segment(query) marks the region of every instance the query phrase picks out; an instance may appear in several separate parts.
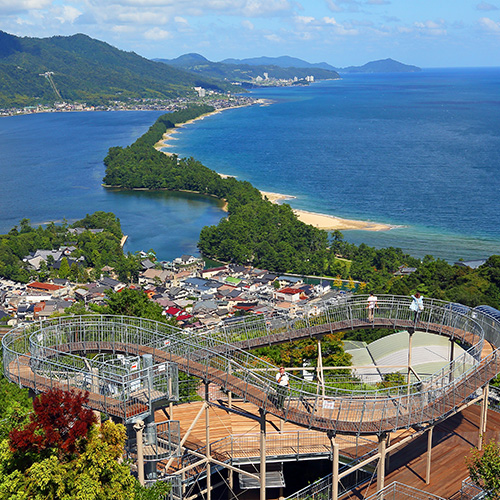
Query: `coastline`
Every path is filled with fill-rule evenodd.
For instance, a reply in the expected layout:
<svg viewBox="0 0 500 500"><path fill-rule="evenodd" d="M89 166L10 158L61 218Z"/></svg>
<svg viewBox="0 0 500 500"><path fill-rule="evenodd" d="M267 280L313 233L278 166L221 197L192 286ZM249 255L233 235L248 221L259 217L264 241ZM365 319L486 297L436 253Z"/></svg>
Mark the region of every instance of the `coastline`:
<svg viewBox="0 0 500 500"><path fill-rule="evenodd" d="M299 220L305 223L320 229L329 231L342 230L388 231L394 227L388 224L366 221L346 219L330 215L307 211L299 209L292 209ZM295 196L288 195L277 193L261 191L262 195L266 197L270 202L277 203L296 198Z"/></svg>
<svg viewBox="0 0 500 500"><path fill-rule="evenodd" d="M330 215L317 213L298 209L292 209L299 220L305 223L326 231L345 230L386 231L393 229L393 226L387 224L358 220L354 220L346 219ZM218 109L183 123L177 125L173 128L167 129L163 135L161 140L156 143L154 147L158 150L169 156L175 155L170 151L165 151L165 148L172 148L171 140L177 140L172 136L176 133L184 126L211 115L216 114L228 109L232 109L249 106L255 104L266 105L270 104L264 100L256 100L255 103ZM272 203L279 203L286 200L290 200L296 198L294 196L278 193L260 191L263 197L266 197ZM223 203L222 210L227 212L227 201L222 199ZM233 177L229 175L218 173L222 178Z"/></svg>
<svg viewBox="0 0 500 500"><path fill-rule="evenodd" d="M171 148L174 146L168 142L176 139L172 137L176 133L183 127L196 121L201 120L209 116L220 113L226 110L235 109L249 106L257 104L262 105L266 104L268 102L264 99L255 99L252 103L237 105L239 106L232 106L221 108L216 109L212 112L201 115L195 118L182 123L176 124L175 127L166 130L162 137L154 146L158 150L164 153L169 156L176 154L169 151L165 151L164 148Z"/></svg>

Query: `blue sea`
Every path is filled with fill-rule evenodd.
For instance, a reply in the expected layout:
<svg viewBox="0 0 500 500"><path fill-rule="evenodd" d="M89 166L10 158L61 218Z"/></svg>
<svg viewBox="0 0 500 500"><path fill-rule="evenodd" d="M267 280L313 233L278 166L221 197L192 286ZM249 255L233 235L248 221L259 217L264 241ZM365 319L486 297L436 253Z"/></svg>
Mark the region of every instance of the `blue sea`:
<svg viewBox="0 0 500 500"><path fill-rule="evenodd" d="M51 221L61 222L65 219L71 223L98 210L113 212L120 218L123 232L128 235L125 251L156 249L159 259L171 259L183 254L196 254L199 232L203 226L217 224L223 214L220 202L208 197L177 193L109 190L101 186L105 170L103 160L110 146L127 146L145 132L162 112L92 112L25 115L0 119L0 234L6 233L23 218L28 218L34 226Z"/></svg>
<svg viewBox="0 0 500 500"><path fill-rule="evenodd" d="M246 180L262 190L296 196L288 202L295 208L348 218L388 223L396 227L385 232L344 231L345 240L381 247L397 246L418 257L429 254L449 260L482 258L500 252L500 68L484 69L437 69L408 74L343 75L341 80L315 83L309 86L260 89L252 94L270 101L271 105L232 109L189 124L174 136L170 150L182 156L193 156L214 170ZM196 253L196 240L202 225L215 224L224 215L216 201L193 195L106 191L100 184L104 171L102 160L110 146L129 144L152 124L159 112L116 112L32 115L0 119L0 232L6 232L24 216L36 224L49 220L76 219L95 210L114 211L121 220L124 231L130 237L126 250L155 248L160 258L169 259L184 253Z"/></svg>

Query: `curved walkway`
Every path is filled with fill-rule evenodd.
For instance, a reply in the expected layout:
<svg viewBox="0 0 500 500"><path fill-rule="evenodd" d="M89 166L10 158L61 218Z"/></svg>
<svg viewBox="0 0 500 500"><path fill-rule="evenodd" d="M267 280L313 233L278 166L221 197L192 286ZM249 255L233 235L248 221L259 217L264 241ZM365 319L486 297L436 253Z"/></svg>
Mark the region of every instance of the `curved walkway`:
<svg viewBox="0 0 500 500"><path fill-rule="evenodd" d="M472 310L459 310L452 304L429 300L417 326L410 321L409 299L400 297L379 297L379 308L373 324L366 321L366 297L356 296L313 317L294 320L250 320L232 325L230 329L223 329L198 335L151 321L134 318L107 316L92 316L60 318L16 329L3 337L4 373L12 381L40 392L52 387L90 391L89 406L131 422L152 412L156 402L175 399L177 395L176 378L178 369L232 392L272 414L311 429L349 434L374 434L393 431L443 419L474 394L500 371L500 325L489 315ZM447 335L471 346L468 353L476 362L465 374L456 369L459 358L432 376L415 385L387 389L355 390L327 386L324 395L318 393L316 385L292 376L292 387L282 407L278 407L274 380L275 368L244 350L249 348L350 329L375 327L410 328ZM85 354L91 352L105 352L126 355L122 365L88 360ZM485 341L495 349L487 356L482 356ZM137 356L142 356L142 367L132 365Z"/></svg>

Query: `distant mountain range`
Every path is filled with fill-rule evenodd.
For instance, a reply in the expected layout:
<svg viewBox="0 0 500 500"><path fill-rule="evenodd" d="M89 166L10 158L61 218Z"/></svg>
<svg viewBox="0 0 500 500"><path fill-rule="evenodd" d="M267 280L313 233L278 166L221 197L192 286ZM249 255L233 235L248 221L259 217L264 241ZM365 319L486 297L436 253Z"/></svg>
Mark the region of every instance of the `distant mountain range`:
<svg viewBox="0 0 500 500"><path fill-rule="evenodd" d="M244 60L240 63L235 60L228 60L220 62L214 62L210 61L200 54L194 53L189 53L174 59L155 59L155 61L160 62L198 74L206 77L217 78L234 82L246 83L250 82L259 76L263 77L264 73L268 74L269 78L280 79L292 79L296 77L303 80L306 76L314 76L315 79L322 80L339 78L338 74L335 70L312 65L291 66L284 63L280 65L273 63L267 63L267 60L273 58L257 58L263 61L259 64L251 64ZM295 61L293 57L288 59ZM236 61L229 63L226 61Z"/></svg>
<svg viewBox="0 0 500 500"><path fill-rule="evenodd" d="M272 65L282 67L311 68L319 68L340 73L368 73L391 72L413 72L422 71L418 66L407 65L389 58L370 62L362 66L351 66L344 68L340 68L334 67L325 62L317 63L310 63L301 59L295 58L288 56L282 56L280 57L262 57L243 59L226 59L220 62L225 64L246 65L258 66L265 65Z"/></svg>
<svg viewBox="0 0 500 500"><path fill-rule="evenodd" d="M67 37L57 36L42 39L38 38L19 37L0 31L0 108L28 106L40 103L52 103L58 99L50 81L42 75L49 72L62 99L68 101L83 101L89 104L104 104L114 100L125 100L129 98L169 98L184 95L196 86L223 91L234 89L229 83L207 77L146 59L132 52L126 52L82 34Z"/></svg>
<svg viewBox="0 0 500 500"><path fill-rule="evenodd" d="M236 59L232 58L221 61L221 63L234 65L269 66L276 66L284 68L294 67L295 68L312 68L325 69L325 70L337 72L338 69L325 62L317 63L310 63L301 59L288 56L270 57L263 56L261 57L243 59Z"/></svg>
<svg viewBox="0 0 500 500"><path fill-rule="evenodd" d="M179 96L185 96L196 87L220 91L239 89L229 82L246 84L258 77L265 78L266 73L270 79L303 79L307 76L313 76L315 80L339 79L339 72L386 72L419 71L418 67L406 65L390 59L372 62L360 67L336 68L324 62L315 64L288 56L274 58L266 57L239 60L230 59L220 62L212 62L199 54L186 54L175 59L148 60L132 52L126 52L83 34L45 38L19 37L0 31L0 108L18 107L52 103L57 100L85 102L90 105L103 104L137 98L166 99Z"/></svg>

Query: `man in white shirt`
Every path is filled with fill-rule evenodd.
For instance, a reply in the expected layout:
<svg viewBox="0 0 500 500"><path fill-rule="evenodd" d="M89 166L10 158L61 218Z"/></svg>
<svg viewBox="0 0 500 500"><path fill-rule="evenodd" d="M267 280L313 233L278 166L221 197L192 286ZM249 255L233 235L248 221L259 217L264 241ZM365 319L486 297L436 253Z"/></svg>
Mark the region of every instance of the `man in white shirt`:
<svg viewBox="0 0 500 500"><path fill-rule="evenodd" d="M368 319L371 323L372 322L374 318L374 312L375 308L378 308L377 301L378 303L378 298L371 292L368 298L368 303L367 307L368 311Z"/></svg>
<svg viewBox="0 0 500 500"><path fill-rule="evenodd" d="M276 381L278 385L277 392L277 405L279 408L283 408L285 398L287 394L288 390L290 386L289 381L289 377L285 370L283 366L279 368L279 372L276 375Z"/></svg>

